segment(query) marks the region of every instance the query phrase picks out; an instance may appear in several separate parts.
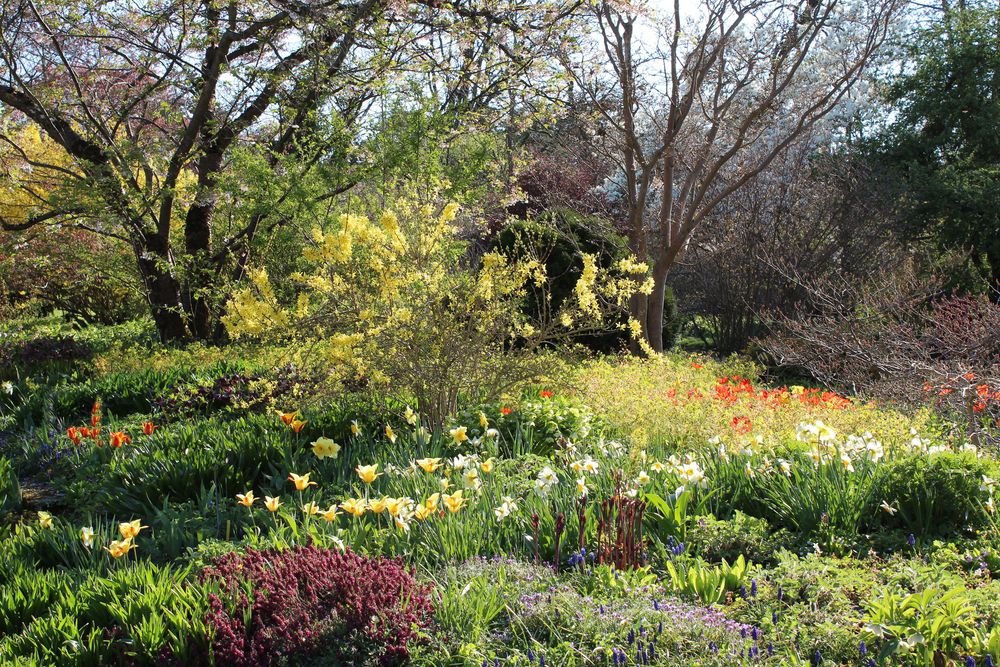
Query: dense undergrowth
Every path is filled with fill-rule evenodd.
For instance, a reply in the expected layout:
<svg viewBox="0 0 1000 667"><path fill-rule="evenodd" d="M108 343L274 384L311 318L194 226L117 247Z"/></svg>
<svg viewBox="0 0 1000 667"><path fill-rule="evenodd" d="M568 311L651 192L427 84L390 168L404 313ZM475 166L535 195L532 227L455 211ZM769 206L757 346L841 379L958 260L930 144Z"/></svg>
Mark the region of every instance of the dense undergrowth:
<svg viewBox="0 0 1000 667"><path fill-rule="evenodd" d="M937 415L886 408L815 388L767 386L752 363L674 354L651 360L596 359L485 404L467 404L444 424L433 424L399 397L389 399L350 385L332 387L290 363L280 348L157 348L142 325L70 332L41 321L4 332L11 359L3 372L0 490L4 537L0 545L0 660L5 664L214 664L635 665L831 664L866 665L989 664L1000 656L1000 545L993 493L1000 463Z"/></svg>

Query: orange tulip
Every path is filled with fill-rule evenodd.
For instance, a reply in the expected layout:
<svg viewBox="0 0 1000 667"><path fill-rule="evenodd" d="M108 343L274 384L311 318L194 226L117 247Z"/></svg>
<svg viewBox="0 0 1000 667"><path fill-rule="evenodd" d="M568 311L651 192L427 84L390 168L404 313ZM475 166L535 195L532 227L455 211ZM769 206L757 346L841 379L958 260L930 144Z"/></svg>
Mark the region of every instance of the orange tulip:
<svg viewBox="0 0 1000 667"><path fill-rule="evenodd" d="M142 428L144 435L148 436L152 435L154 431L157 427L153 422L143 422Z"/></svg>
<svg viewBox="0 0 1000 667"><path fill-rule="evenodd" d="M119 448L124 444L128 444L132 442L132 438L123 432L119 431L120 432L111 432L110 447Z"/></svg>
<svg viewBox="0 0 1000 667"><path fill-rule="evenodd" d="M307 423L307 421L295 419L289 425L292 431L297 434L301 432L301 431Z"/></svg>
<svg viewBox="0 0 1000 667"><path fill-rule="evenodd" d="M71 426L67 430L67 435L74 445L81 445L81 433L79 429Z"/></svg>
<svg viewBox="0 0 1000 667"><path fill-rule="evenodd" d="M295 421L298 412L296 411L284 413L279 410L277 413L281 421L284 425L289 426Z"/></svg>

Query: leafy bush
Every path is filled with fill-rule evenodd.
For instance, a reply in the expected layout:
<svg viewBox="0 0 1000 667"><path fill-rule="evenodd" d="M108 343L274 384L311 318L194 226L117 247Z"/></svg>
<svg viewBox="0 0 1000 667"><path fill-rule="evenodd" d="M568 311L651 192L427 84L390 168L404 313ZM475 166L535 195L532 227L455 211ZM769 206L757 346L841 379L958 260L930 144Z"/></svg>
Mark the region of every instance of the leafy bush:
<svg viewBox="0 0 1000 667"><path fill-rule="evenodd" d="M428 627L433 614L428 586L420 585L400 561L364 557L349 551L326 550L313 547L297 547L284 551L268 550L224 555L203 572L202 580L218 583L218 593L209 596L210 610L207 619L213 633L212 651L218 666L271 665L280 658L315 661L322 656L337 660L366 661L374 658L384 665L400 664L407 658L411 645L420 641L420 633Z"/></svg>
<svg viewBox="0 0 1000 667"><path fill-rule="evenodd" d="M215 377L201 378L171 387L165 394L156 398L153 402L154 409L169 419L222 412L238 413L266 411L274 407L276 401L282 400L288 403L297 403L315 392L315 383L291 366L267 374L256 372L244 372L226 373Z"/></svg>
<svg viewBox="0 0 1000 667"><path fill-rule="evenodd" d="M712 562L717 562L723 559L732 561L743 554L747 559L760 563L767 563L773 560L777 551L789 542L791 535L783 529L775 531L766 520L748 515L737 510L731 520L720 520L710 515L699 517L692 524L688 532L687 538L691 551Z"/></svg>
<svg viewBox="0 0 1000 667"><path fill-rule="evenodd" d="M922 535L955 532L967 527L982 527L988 518L982 504L990 494L982 487L998 477L997 465L989 460L978 458L971 454L957 454L942 452L930 456L920 455L907 455L888 460L881 466L876 485L877 492L868 509L869 527L886 529L901 528ZM879 509L882 503L898 511L891 513Z"/></svg>

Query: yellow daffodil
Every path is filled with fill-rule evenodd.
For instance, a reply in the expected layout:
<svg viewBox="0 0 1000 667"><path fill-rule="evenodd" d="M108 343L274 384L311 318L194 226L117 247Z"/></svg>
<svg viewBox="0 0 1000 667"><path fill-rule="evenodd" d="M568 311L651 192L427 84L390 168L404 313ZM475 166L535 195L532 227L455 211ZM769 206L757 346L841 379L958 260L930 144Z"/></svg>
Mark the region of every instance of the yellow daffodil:
<svg viewBox="0 0 1000 667"><path fill-rule="evenodd" d="M481 428L485 429L489 426L489 422L485 413L481 412L479 414L479 423Z"/></svg>
<svg viewBox="0 0 1000 667"><path fill-rule="evenodd" d="M478 490L481 487L482 483L479 477L478 472L474 467L465 471L463 475L463 483L466 489Z"/></svg>
<svg viewBox="0 0 1000 667"><path fill-rule="evenodd" d="M583 468L584 472L591 474L595 474L598 470L598 462L589 456L584 459L583 464Z"/></svg>
<svg viewBox="0 0 1000 667"><path fill-rule="evenodd" d="M583 469L583 461L573 461L569 466L571 470L575 473L580 473Z"/></svg>
<svg viewBox="0 0 1000 667"><path fill-rule="evenodd" d="M641 486L648 484L651 480L651 479L647 472L643 470L639 472L636 482Z"/></svg>
<svg viewBox="0 0 1000 667"><path fill-rule="evenodd" d="M358 499L350 498L341 503L340 507L347 512L356 517L362 516L366 510L366 503L364 499Z"/></svg>
<svg viewBox="0 0 1000 667"><path fill-rule="evenodd" d="M280 497L265 496L265 506L267 510L273 513L277 511L281 505Z"/></svg>
<svg viewBox="0 0 1000 667"><path fill-rule="evenodd" d="M517 511L518 507L515 501L509 496L505 496L500 506L496 507L494 510L495 517L498 522L502 521Z"/></svg>
<svg viewBox="0 0 1000 667"><path fill-rule="evenodd" d="M355 468L358 477L366 484L372 484L382 473L377 472L378 464L372 464L370 465L360 465Z"/></svg>
<svg viewBox="0 0 1000 667"><path fill-rule="evenodd" d="M311 473L307 473L303 475L299 475L294 473L290 473L288 479L294 483L295 487L299 492L305 490L310 486L317 486L316 482L308 480Z"/></svg>
<svg viewBox="0 0 1000 667"><path fill-rule="evenodd" d="M93 547L94 537L95 533L92 527L82 527L81 530L81 540L84 547L89 548Z"/></svg>
<svg viewBox="0 0 1000 667"><path fill-rule="evenodd" d="M243 494L235 494L240 504L248 508L252 506L256 498L252 490L250 490Z"/></svg>
<svg viewBox="0 0 1000 667"><path fill-rule="evenodd" d="M481 463L480 466L481 471L485 474L490 474L494 471L495 463L492 458Z"/></svg>
<svg viewBox="0 0 1000 667"><path fill-rule="evenodd" d="M418 416L416 412L408 405L406 408L404 415L406 422L411 425L416 425L418 422Z"/></svg>
<svg viewBox="0 0 1000 667"><path fill-rule="evenodd" d="M467 427L463 426L458 427L454 428L449 431L455 443L460 443L464 442L468 440Z"/></svg>
<svg viewBox="0 0 1000 667"><path fill-rule="evenodd" d="M576 489L579 496L583 497L587 496L588 492L588 488L586 482L586 477L581 477L576 480Z"/></svg>
<svg viewBox="0 0 1000 667"><path fill-rule="evenodd" d="M356 420L352 420L350 426L351 435L356 436L360 435L361 430L359 425Z"/></svg>
<svg viewBox="0 0 1000 667"><path fill-rule="evenodd" d="M451 512L454 513L459 511L465 502L463 498L463 491L460 489L451 494L446 494L442 496L442 500L447 509Z"/></svg>
<svg viewBox="0 0 1000 667"><path fill-rule="evenodd" d="M416 464L423 470L428 473L434 473L441 465L441 458L424 458L416 460Z"/></svg>
<svg viewBox="0 0 1000 667"><path fill-rule="evenodd" d="M658 473L662 472L665 468L664 464L658 461L652 463L650 467L652 471Z"/></svg>
<svg viewBox="0 0 1000 667"><path fill-rule="evenodd" d="M140 520L136 520L129 522L122 522L118 524L119 532L124 540L131 540L138 536L141 530L148 528L148 526L142 526Z"/></svg>
<svg viewBox="0 0 1000 667"><path fill-rule="evenodd" d="M54 527L53 519L52 515L48 512L42 511L37 512L39 524L43 529L50 529Z"/></svg>
<svg viewBox="0 0 1000 667"><path fill-rule="evenodd" d="M328 458L335 459L337 458L342 447L331 439L326 437L321 437L312 443L312 450L316 457L320 459Z"/></svg>
<svg viewBox="0 0 1000 667"><path fill-rule="evenodd" d="M133 549L138 547L133 543L132 538L127 538L120 540L112 541L109 546L104 547L110 554L113 558L118 559L128 554Z"/></svg>

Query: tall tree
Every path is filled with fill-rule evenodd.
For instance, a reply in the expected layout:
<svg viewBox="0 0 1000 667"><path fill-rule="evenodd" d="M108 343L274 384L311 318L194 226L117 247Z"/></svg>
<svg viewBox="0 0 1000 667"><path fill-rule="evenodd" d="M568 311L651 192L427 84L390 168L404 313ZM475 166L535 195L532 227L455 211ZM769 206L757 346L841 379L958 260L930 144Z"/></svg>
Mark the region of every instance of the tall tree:
<svg viewBox="0 0 1000 667"><path fill-rule="evenodd" d="M66 151L74 163L65 176L87 195L57 206L47 201L23 220L0 220L6 230L26 230L40 224L66 224L84 219L92 229L130 244L158 330L164 340L211 337L215 331L213 293L226 278L243 276L255 239L299 178L333 154L345 163L350 149L338 132L316 132L324 123L340 128L353 139L371 103L410 62L424 62L429 54L447 53L455 73L447 82L453 91L443 97L454 109L472 107L506 90L498 81L522 76L532 61L531 45L542 43L572 12L574 3L511 0L505 3L473 2L442 8L437 2L335 1L132 0L97 4L75 0L11 0L0 7L0 104L17 113L15 120L35 124ZM214 233L221 192L231 183L240 151L255 153L290 189L269 194L221 238ZM334 191L355 182L347 177Z"/></svg>
<svg viewBox="0 0 1000 667"><path fill-rule="evenodd" d="M878 140L874 158L898 174L907 186L900 205L916 236L933 238L943 249L960 251L994 288L1000 288L1000 7L994 3L965 2L954 5L944 2L939 13L927 14L930 23L914 33L904 47L908 68L889 85L889 99L897 113L893 122Z"/></svg>
<svg viewBox="0 0 1000 667"><path fill-rule="evenodd" d="M682 12L680 0L674 0L671 15L664 17L630 3L599 0L591 6L598 37L594 50L578 58L564 58L576 86L598 109L599 145L617 164L620 175L615 186L621 191L623 218L633 252L652 263L653 293L634 297L631 315L643 324L650 348L662 351L663 300L668 271L680 260L695 230L732 194L747 184L812 127L837 108L884 41L901 0L703 0L689 16Z"/></svg>

